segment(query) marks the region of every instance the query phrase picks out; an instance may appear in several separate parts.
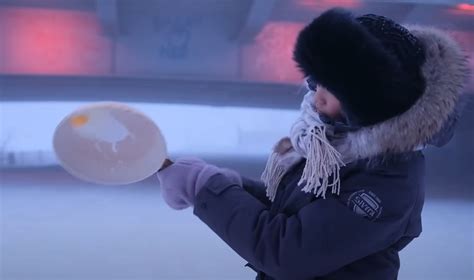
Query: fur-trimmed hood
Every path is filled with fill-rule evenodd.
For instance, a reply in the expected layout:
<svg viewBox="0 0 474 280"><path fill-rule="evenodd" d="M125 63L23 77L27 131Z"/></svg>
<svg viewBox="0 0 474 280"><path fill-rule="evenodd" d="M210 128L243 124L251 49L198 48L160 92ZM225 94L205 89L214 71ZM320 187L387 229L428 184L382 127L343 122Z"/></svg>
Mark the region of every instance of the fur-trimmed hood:
<svg viewBox="0 0 474 280"><path fill-rule="evenodd" d="M351 75L355 69L352 65L348 66L349 70L343 70L339 81L334 66L329 67L318 58L324 57L328 64L331 60L329 56L337 54L325 48L315 49L313 54L308 46L316 45L317 38L312 37L317 31L307 33L300 38L296 48L297 60L305 73L319 77L323 85L337 91L334 95L340 100L346 120L342 122L334 121L330 123L324 121L312 107L312 90L306 94L301 106L302 114L292 126L290 140L293 151L280 153L280 146L284 144L284 139L276 145L262 175L262 180L267 188L267 195L271 201L275 199L278 187L285 173L303 157L307 159L298 185L304 184L302 190L325 198L327 189L331 187L331 192L339 194L341 182L340 173L341 166L363 159L373 162L398 154L405 154L430 144L444 145L452 135L444 136L452 132L458 118L464 93L464 86L469 75L467 58L456 43L446 34L439 30L419 27L410 27L409 31L402 27L396 27L411 35L423 51L423 62L418 65L418 71L426 84L420 92L397 92L405 87L405 83L410 83L410 79L400 79L401 83L387 90L393 94L384 94L382 85L391 78L383 77L373 82L379 83L375 88L368 84L369 94L362 92L363 84ZM370 125L353 124L347 114L348 102L359 104L364 101L356 99L374 96L385 105L391 106L384 97L397 99L396 93L402 98L414 93L418 96L408 108L399 113ZM359 91L348 88L351 84L359 85ZM366 72L359 77L367 80L371 77ZM375 44L372 50L380 50L380 46ZM361 61L354 59L348 62L356 64ZM354 58L357 54L347 54L346 57ZM342 41L352 40L340 35ZM371 52L365 52L366 57L371 58ZM303 58L317 58L306 62ZM361 112L359 106L356 111ZM305 41L311 44L300 43ZM338 87L337 83L344 84ZM369 110L370 106L364 109Z"/></svg>
<svg viewBox="0 0 474 280"><path fill-rule="evenodd" d="M459 116L462 102L467 97L464 88L469 76L468 59L457 43L448 35L444 32L436 29L416 26L408 26L409 31L418 38L423 45L426 59L422 67L422 73L426 83L426 87L422 95L410 109L402 114L372 126L364 127L356 131L349 132L343 140L335 145L344 157L345 161L349 160L375 157L379 155L405 153L434 142L438 136L446 131L451 131Z"/></svg>

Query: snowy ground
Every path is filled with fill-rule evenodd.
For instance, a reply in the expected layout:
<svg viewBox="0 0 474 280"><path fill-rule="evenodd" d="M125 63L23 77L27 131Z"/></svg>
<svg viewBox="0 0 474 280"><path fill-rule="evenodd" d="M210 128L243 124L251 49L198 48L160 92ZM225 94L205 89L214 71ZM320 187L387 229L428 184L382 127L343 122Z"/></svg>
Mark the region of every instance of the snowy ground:
<svg viewBox="0 0 474 280"><path fill-rule="evenodd" d="M191 210L175 211L168 208L161 199L158 188L150 184L115 187L94 186L85 184L72 184L61 176L46 184L44 178L21 179L19 173L3 177L1 188L1 231L0 280L29 279L89 279L93 280L124 279L254 279L255 272L243 266L246 262L230 249L193 215ZM424 231L421 238L417 239L401 253L402 264L399 279L423 279L474 280L474 202L469 198L455 200L427 199L424 211Z"/></svg>

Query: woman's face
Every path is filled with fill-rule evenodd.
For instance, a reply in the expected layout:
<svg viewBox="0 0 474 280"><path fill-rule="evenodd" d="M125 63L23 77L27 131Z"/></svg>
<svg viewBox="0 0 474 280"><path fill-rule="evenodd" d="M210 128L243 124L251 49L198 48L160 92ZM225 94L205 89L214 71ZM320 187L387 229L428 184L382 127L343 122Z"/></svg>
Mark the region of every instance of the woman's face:
<svg viewBox="0 0 474 280"><path fill-rule="evenodd" d="M314 96L314 105L318 113L323 114L333 119L337 119L341 117L342 111L341 105L338 99L325 88L317 85L316 89L316 93Z"/></svg>

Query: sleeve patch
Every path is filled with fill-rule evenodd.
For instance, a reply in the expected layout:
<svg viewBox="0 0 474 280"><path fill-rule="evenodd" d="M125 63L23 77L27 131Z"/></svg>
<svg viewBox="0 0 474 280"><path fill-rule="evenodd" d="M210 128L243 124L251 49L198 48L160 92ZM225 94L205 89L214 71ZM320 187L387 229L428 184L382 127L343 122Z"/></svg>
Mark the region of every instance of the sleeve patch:
<svg viewBox="0 0 474 280"><path fill-rule="evenodd" d="M383 207L380 198L376 196L373 192L369 191L363 189L353 193L350 195L347 201L347 205L353 212L366 218L371 221L375 221L378 217L379 218L382 212Z"/></svg>

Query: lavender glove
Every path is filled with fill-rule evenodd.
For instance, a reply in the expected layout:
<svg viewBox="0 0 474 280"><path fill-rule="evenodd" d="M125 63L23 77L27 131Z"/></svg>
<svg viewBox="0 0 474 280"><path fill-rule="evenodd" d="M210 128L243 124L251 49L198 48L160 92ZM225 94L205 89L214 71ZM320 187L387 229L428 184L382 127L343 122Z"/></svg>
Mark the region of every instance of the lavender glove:
<svg viewBox="0 0 474 280"><path fill-rule="evenodd" d="M195 197L211 177L217 174L223 174L238 185L242 187L242 181L241 177L236 171L225 168L220 168L214 165L209 164L199 158L191 157L177 159L173 164L156 173L160 184L163 198L168 205L172 208L178 210L184 209L195 204L194 203Z"/></svg>

